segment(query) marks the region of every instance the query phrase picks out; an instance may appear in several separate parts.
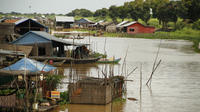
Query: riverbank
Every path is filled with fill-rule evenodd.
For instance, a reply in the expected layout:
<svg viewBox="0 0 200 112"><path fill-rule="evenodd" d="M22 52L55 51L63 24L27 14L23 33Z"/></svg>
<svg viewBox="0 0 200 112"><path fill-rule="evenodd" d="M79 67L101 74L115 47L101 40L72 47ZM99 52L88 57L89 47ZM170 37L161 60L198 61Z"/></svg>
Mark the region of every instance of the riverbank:
<svg viewBox="0 0 200 112"><path fill-rule="evenodd" d="M169 39L188 40L193 42L194 43L193 47L196 52L200 52L199 46L200 38L200 31L198 30L196 30L188 28L182 28L184 29L174 31L172 32L156 32L152 34L136 34L132 35L134 34L120 33L112 33L104 32L103 36L106 37L112 37L129 38L137 38L154 39Z"/></svg>

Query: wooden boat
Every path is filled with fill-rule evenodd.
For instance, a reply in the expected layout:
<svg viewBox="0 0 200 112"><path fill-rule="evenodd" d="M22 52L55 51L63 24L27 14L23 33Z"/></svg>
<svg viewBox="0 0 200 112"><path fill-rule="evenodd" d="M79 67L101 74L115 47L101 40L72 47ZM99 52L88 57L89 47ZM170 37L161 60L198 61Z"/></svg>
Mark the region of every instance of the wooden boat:
<svg viewBox="0 0 200 112"><path fill-rule="evenodd" d="M93 63L99 60L100 58L101 57L93 58L89 58L79 59L64 57L54 57L40 56L31 56L28 58L34 59L40 61L46 62L50 62L51 59L53 66L55 62L55 65L60 66L63 64L70 64L71 62L75 64L80 64Z"/></svg>
<svg viewBox="0 0 200 112"><path fill-rule="evenodd" d="M112 63L116 64L120 62L119 61L122 59L120 58L115 59L113 58L109 59L103 58L100 59L96 62L99 63Z"/></svg>

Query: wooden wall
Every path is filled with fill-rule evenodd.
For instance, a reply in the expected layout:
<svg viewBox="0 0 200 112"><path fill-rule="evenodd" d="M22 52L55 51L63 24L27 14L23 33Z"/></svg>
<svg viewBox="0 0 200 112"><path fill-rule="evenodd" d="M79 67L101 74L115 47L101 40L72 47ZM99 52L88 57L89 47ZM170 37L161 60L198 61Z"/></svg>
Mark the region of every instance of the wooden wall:
<svg viewBox="0 0 200 112"><path fill-rule="evenodd" d="M32 50L32 46L25 46L21 45L7 44L0 44L0 49L8 50L15 51L20 51L24 52L28 57L29 55Z"/></svg>
<svg viewBox="0 0 200 112"><path fill-rule="evenodd" d="M0 43L7 43L7 39L12 38L9 36L14 35L14 24L12 23L0 23ZM11 41L14 39L10 40Z"/></svg>

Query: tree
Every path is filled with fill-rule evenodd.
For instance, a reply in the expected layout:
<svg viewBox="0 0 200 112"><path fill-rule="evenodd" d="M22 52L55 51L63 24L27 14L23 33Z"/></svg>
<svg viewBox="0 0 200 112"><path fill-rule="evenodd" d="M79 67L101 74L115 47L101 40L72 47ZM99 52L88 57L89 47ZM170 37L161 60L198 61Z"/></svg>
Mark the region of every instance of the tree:
<svg viewBox="0 0 200 112"><path fill-rule="evenodd" d="M99 9L95 11L94 16L94 17L98 17L98 16L102 17L106 17L107 16L109 12L108 13L108 9L104 8L100 9Z"/></svg>
<svg viewBox="0 0 200 112"><path fill-rule="evenodd" d="M93 12L89 11L91 10L83 9L76 9L71 12L65 15L70 16L78 16L85 17L89 17L93 16Z"/></svg>
<svg viewBox="0 0 200 112"><path fill-rule="evenodd" d="M198 20L200 17L200 4L199 0L182 0L182 5L183 7L186 11L187 12L182 15L182 18L186 19L190 19L194 21Z"/></svg>
<svg viewBox="0 0 200 112"><path fill-rule="evenodd" d="M123 22L126 17L127 19L128 13L127 15L128 11L128 7L124 6L119 6L118 9L119 13L118 11L118 17L122 19Z"/></svg>
<svg viewBox="0 0 200 112"><path fill-rule="evenodd" d="M162 27L165 29L167 29L167 24L170 20L171 21L176 23L178 17L177 16L176 6L175 2L171 1L171 2L164 4L163 4L157 8L157 17L162 23Z"/></svg>
<svg viewBox="0 0 200 112"><path fill-rule="evenodd" d="M142 5L142 11L141 9L140 19L142 19L147 25L148 23L148 22L151 16L150 11L150 4L149 3L145 1Z"/></svg>
<svg viewBox="0 0 200 112"><path fill-rule="evenodd" d="M141 17L143 13L142 12L142 8L143 0L136 0L129 3L129 9L130 17L136 21Z"/></svg>
<svg viewBox="0 0 200 112"><path fill-rule="evenodd" d="M170 1L168 0L147 0L145 1L149 3L151 8L152 8L153 16L155 18L157 18L158 14L157 16L158 11L157 13L158 10L158 7L161 6L162 6Z"/></svg>
<svg viewBox="0 0 200 112"><path fill-rule="evenodd" d="M118 9L115 5L111 5L113 6L109 7L109 15L111 18L113 22L117 22L117 18L119 13L118 10Z"/></svg>

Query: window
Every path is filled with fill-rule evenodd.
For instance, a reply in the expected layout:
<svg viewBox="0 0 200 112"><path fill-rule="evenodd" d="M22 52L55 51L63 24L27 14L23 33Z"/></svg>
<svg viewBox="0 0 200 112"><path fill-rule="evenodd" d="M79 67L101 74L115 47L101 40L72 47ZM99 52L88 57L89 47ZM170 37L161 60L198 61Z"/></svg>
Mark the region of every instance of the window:
<svg viewBox="0 0 200 112"><path fill-rule="evenodd" d="M130 32L134 32L134 28L130 28L129 30Z"/></svg>

